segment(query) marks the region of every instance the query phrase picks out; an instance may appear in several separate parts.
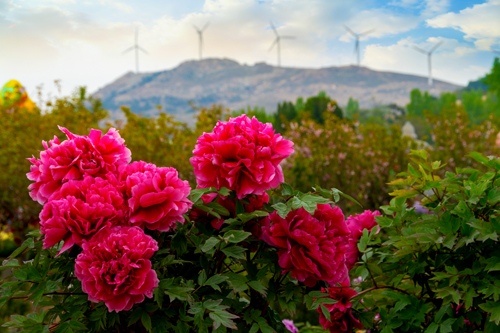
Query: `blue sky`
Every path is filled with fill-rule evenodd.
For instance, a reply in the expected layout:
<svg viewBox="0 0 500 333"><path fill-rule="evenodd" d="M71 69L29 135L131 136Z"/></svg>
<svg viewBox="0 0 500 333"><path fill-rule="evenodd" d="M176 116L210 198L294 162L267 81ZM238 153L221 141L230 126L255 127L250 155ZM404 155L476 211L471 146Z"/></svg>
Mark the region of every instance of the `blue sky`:
<svg viewBox="0 0 500 333"><path fill-rule="evenodd" d="M64 95L85 84L92 92L129 71L134 70L134 55L121 53L133 43L134 28L138 27L140 43L149 55L140 55L140 70L146 72L170 69L185 61L197 59L197 36L192 26L211 22L204 35L205 43L203 52L205 57L226 57L250 65L260 62L276 64L276 50L268 51L273 39L273 33L269 27L269 21L273 21L281 34L295 36L294 40L284 40L282 44L282 65L288 67L307 67L314 68L355 64L354 41L344 28L344 24L356 31L376 30L361 40L361 65L374 69L423 75L427 75L427 63L426 56L414 50L413 46L428 49L439 42L443 42L433 56L433 77L455 83L464 84L481 76L490 69L494 56L490 49L500 50L500 0L475 1L431 0L394 0L390 1L360 0L171 0L164 1L140 0L0 0L0 85L11 79L19 79L32 95L36 86L43 84L45 94L58 94L52 82L57 79L61 80Z"/></svg>

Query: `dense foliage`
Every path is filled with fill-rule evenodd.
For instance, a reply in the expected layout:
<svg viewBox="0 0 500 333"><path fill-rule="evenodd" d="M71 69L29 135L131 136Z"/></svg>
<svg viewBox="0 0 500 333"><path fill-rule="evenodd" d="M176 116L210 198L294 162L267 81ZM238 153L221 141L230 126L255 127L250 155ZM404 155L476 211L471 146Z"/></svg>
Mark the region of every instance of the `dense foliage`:
<svg viewBox="0 0 500 333"><path fill-rule="evenodd" d="M77 168L93 175L84 184L64 189L64 195L52 198L34 195L46 208L32 201L28 194L29 157L54 145L58 125L67 126L70 141L73 133L92 133L91 128L108 130L107 112L81 88L73 97L56 99L41 109L12 104L0 105L3 129L0 139L0 249L5 256L18 247L2 265L1 317L18 312L6 326L32 332L85 330L178 332L238 329L255 332L293 332L297 329L283 318L299 319L300 332L315 332L319 329L304 322L319 323L331 332L348 331L363 326L374 332L449 332L498 331L499 318L497 233L499 152L500 110L498 91L500 67L497 59L491 72L483 79L490 92L467 90L436 97L414 90L406 110L393 105L364 110L351 98L344 112L323 92L306 99L280 103L274 115L258 107L232 112L220 106L198 109L195 127L188 126L161 112L158 118L143 117L123 108L127 121L114 124L132 152L133 161L148 161L156 165L131 163L130 173L107 166L116 179L92 170L95 159L89 158ZM118 244L120 255L133 239L148 245L136 254L152 268L141 273L147 284L133 287L127 301L106 299L108 292L95 293L88 285L87 265L102 260L99 249L107 243ZM282 158L265 158L249 152L255 146L240 142L221 148L199 148L192 161L194 146L230 138L218 133L217 140L202 133L212 133L217 123L245 113L273 126L275 131L295 143L295 151L277 167ZM321 225L348 243L331 248L345 255L349 280L338 257L329 257L318 271L302 275L312 265L282 244L300 244L304 235L317 244L328 243L310 225ZM179 214L164 213L159 221L155 204L141 206L142 201L155 202L149 194L160 186L161 191L171 187L185 194L175 205L184 207ZM108 222L101 234L101 225L78 232L71 223L54 224L54 216L78 216L79 223L98 217ZM104 188L113 195L99 201L101 216L74 211ZM404 137L400 127L410 120L420 140ZM300 220L297 235L284 237L280 225L290 227ZM156 179L175 179L175 185L152 185ZM132 190L135 183L152 182L150 187ZM64 181L81 181L73 171ZM67 196L73 196L80 206L70 205ZM312 257L328 256L319 250ZM221 169L204 169L213 163Z"/></svg>
<svg viewBox="0 0 500 333"><path fill-rule="evenodd" d="M382 230L378 233L364 231L358 246L363 255L355 274L360 276L358 285L357 308L365 326L373 328L372 332L498 332L500 328L500 302L498 236L500 225L498 219L500 158L492 156L488 157L475 152L469 154L468 158L475 160L484 171L471 168L457 168L455 172L443 172L443 163L430 160L427 151L413 151L411 155L413 161L408 167L408 171L399 175L404 178L393 181L391 185L400 187L391 194L396 197L386 206L381 207L385 215L376 218ZM421 198L421 205L414 207L409 203L409 198Z"/></svg>

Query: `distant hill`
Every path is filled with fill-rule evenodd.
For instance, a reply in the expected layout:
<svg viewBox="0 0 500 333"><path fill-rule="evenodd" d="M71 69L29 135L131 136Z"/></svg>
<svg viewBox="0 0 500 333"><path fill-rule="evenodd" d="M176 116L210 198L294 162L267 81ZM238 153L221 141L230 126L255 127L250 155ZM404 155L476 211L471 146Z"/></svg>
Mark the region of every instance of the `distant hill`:
<svg viewBox="0 0 500 333"><path fill-rule="evenodd" d="M430 90L427 84L427 78L413 75L377 71L355 66L331 67L316 69L277 67L262 63L258 63L252 66L240 64L230 59L206 59L198 61L186 61L174 69L151 73L128 73L97 91L93 96L100 98L107 109L113 111L119 110L120 106L129 106L133 112L148 115L158 114L157 106L161 105L164 111L177 115L180 119L189 120L192 116L188 101L192 101L199 106L209 106L216 103L232 109L240 109L249 106L264 106L268 112L275 112L277 103L285 100L294 101L300 96L307 97L312 96L323 90L341 105L345 105L350 97L358 100L361 107L371 107L376 105L394 103L404 107L409 101L410 91L415 88L427 90L436 95L446 91L454 91L462 87L434 79L434 85Z"/></svg>

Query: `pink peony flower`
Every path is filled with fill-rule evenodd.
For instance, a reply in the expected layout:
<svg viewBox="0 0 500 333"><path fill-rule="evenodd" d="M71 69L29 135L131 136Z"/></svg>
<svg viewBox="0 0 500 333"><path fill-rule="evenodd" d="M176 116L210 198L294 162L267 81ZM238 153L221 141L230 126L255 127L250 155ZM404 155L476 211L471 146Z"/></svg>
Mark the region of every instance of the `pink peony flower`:
<svg viewBox="0 0 500 333"><path fill-rule="evenodd" d="M173 168L156 168L142 165L140 168L144 167L145 172L134 172L127 176L125 182L125 191L129 196L128 203L130 210L130 222L134 225L145 227L151 230L167 231L175 229L176 222L184 223L184 219L183 215L192 207L192 202L186 198L190 193L190 187L188 181L184 181L178 178L177 170ZM134 168L134 163L129 168Z"/></svg>
<svg viewBox="0 0 500 333"><path fill-rule="evenodd" d="M333 208L327 204L318 204L313 217L303 208L292 211L283 219L275 211L268 217L272 223L270 227L263 227L262 239L270 245L278 248L279 265L284 269L283 273L291 271L291 275L309 287L313 287L317 281L322 280L331 284L340 283L347 279L348 273L345 264L345 254L348 248L347 244L349 232L342 211L337 207Z"/></svg>
<svg viewBox="0 0 500 333"><path fill-rule="evenodd" d="M82 283L82 290L89 295L88 299L93 302L104 301L110 312L115 311L130 310L134 304L143 302L145 297L152 298L154 289L160 284L156 273L152 268L150 259L158 248L157 242L152 237L147 235L138 227L115 227L113 228L104 228L87 242L83 244L83 251L78 255L75 265L75 275Z"/></svg>
<svg viewBox="0 0 500 333"><path fill-rule="evenodd" d="M293 333L299 333L299 331L297 327L294 324L293 320L287 319L283 319L282 321L285 326L287 330Z"/></svg>
<svg viewBox="0 0 500 333"><path fill-rule="evenodd" d="M32 199L42 204L46 202L54 192L58 191L65 182L72 180L81 180L85 174L103 177L109 172L116 173L119 166L130 163L131 153L129 149L125 147L124 141L115 129L111 128L108 133L101 137L101 131L92 129L87 137L73 134L63 127L58 127L67 135L68 139L62 142L56 137L47 144L43 140L44 151L40 152L40 160L34 157L27 159L33 164L27 174L28 179L35 182L28 187Z"/></svg>
<svg viewBox="0 0 500 333"><path fill-rule="evenodd" d="M320 316L319 321L325 330L329 330L330 333L353 332L353 328L362 329L362 324L352 314L352 309L351 311L352 304L350 300L353 296L357 295L356 291L346 287L331 287L326 289L322 287L322 292L328 292L331 298L338 301L336 304L323 304L330 312L330 321L325 317L320 307L316 308Z"/></svg>
<svg viewBox="0 0 500 333"><path fill-rule="evenodd" d="M124 224L124 220L127 210L122 194L109 180L86 175L83 181L71 180L63 184L60 191L56 192L44 206L40 214L41 233L45 235L43 249L50 248L62 240L64 244L59 254L71 248L74 244L81 245L84 240L88 240L103 227Z"/></svg>
<svg viewBox="0 0 500 333"><path fill-rule="evenodd" d="M275 134L271 124L263 124L254 117L250 119L244 114L225 122L219 122L212 133L205 133L199 137L190 161L193 166L198 185L203 188L210 187L220 188L225 187L235 190L239 199L249 194L262 195L266 189L277 187L284 181L283 172L279 163L293 152L293 143L282 138L280 134Z"/></svg>
<svg viewBox="0 0 500 333"><path fill-rule="evenodd" d="M377 222L375 221L375 217L381 215L379 211L373 211L366 210L361 214L357 214L349 216L347 220L347 224L350 231L349 242L349 249L346 255L346 265L348 270L352 269L358 260L359 255L359 251L357 245L363 233L364 228L369 230L367 231L371 231L373 227L377 227L379 229ZM377 234L379 231L377 229Z"/></svg>
<svg viewBox="0 0 500 333"><path fill-rule="evenodd" d="M135 173L155 172L157 168L156 164L149 163L142 161L136 161L132 163L125 165L120 165L119 170L118 181L120 189L123 191L127 198L129 198L132 196L131 192L131 188L127 188L127 184L126 181L129 176Z"/></svg>

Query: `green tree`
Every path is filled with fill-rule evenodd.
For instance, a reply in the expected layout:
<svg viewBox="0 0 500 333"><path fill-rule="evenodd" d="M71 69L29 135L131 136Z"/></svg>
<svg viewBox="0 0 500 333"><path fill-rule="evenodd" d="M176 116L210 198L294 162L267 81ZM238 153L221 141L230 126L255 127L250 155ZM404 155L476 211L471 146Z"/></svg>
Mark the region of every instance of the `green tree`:
<svg viewBox="0 0 500 333"><path fill-rule="evenodd" d="M304 110L310 114L310 118L319 124L323 124L325 119L323 113L328 112L332 113L342 120L343 116L342 111L335 101L329 98L323 90L318 95L308 98L305 104Z"/></svg>
<svg viewBox="0 0 500 333"><path fill-rule="evenodd" d="M348 118L352 118L353 114L357 113L359 110L359 102L351 97L350 97L347 104L346 109L346 117Z"/></svg>
<svg viewBox="0 0 500 333"><path fill-rule="evenodd" d="M493 66L491 72L484 77L483 82L490 87L488 91L496 95L497 96L497 100L500 104L500 62L498 57L496 58L495 58Z"/></svg>

